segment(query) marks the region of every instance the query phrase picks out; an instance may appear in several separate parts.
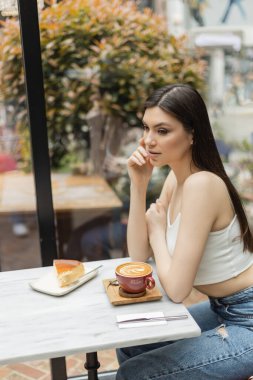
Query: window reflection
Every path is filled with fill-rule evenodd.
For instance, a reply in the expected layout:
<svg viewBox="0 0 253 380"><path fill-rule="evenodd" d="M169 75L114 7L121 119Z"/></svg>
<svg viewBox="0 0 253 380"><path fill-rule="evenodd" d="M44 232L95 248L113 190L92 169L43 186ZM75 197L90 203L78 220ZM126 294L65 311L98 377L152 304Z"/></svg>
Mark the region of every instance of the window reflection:
<svg viewBox="0 0 253 380"><path fill-rule="evenodd" d="M22 190L22 182L17 178L18 173L22 172L21 147L21 139L16 127L15 118L16 112L15 105L10 101L5 103L1 95L0 104L0 236L0 258L1 270L11 270L36 267L41 265L40 253L38 240L37 223L34 206L29 213L20 193ZM29 194L29 189L26 185L23 191L28 191L28 198L30 202L35 201L34 194Z"/></svg>

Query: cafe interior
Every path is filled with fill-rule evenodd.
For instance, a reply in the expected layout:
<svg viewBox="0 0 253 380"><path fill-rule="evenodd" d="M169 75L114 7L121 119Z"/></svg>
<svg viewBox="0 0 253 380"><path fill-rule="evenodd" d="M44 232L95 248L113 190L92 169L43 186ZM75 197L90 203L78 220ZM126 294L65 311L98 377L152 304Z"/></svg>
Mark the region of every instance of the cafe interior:
<svg viewBox="0 0 253 380"><path fill-rule="evenodd" d="M253 225L253 66L252 62L253 46L251 20L245 21L233 8L222 24L216 19L211 26L207 23L217 15L216 9L194 10L190 1L143 0L139 2L119 0L0 0L0 268L0 293L6 307L4 317L0 317L0 337L4 329L10 342L0 353L0 379L36 380L98 379L113 380L118 366L115 349L128 339L126 330L115 327L110 330L110 323L120 308L111 301L103 282L108 277L110 287L114 266L128 260L126 236L129 205L129 180L126 167L127 160L142 135L141 120L142 104L156 80L162 83L184 81L195 85L206 98L218 147L228 173L240 191L251 226ZM53 294L33 281L48 274L57 258L82 261L93 274L73 292ZM147 205L159 196L162 184L168 173L167 167L155 170L148 189ZM187 332L185 326L175 325L176 338L199 335L199 329L190 319ZM178 311L184 313L184 307L205 299L204 295L194 289ZM162 325L157 327L156 336L149 336L150 341L160 339L164 332ZM129 343L144 342L146 338L141 334ZM16 333L8 337L7 319ZM30 323L32 334L23 329L23 325ZM159 303L152 302L154 312L159 310ZM124 306L129 314L131 305ZM168 75L164 75L164 66L168 69ZM91 321L97 328L97 333L91 326ZM214 8L220 5L215 0ZM97 308L100 299L102 307ZM63 318L64 312L69 323Z"/></svg>

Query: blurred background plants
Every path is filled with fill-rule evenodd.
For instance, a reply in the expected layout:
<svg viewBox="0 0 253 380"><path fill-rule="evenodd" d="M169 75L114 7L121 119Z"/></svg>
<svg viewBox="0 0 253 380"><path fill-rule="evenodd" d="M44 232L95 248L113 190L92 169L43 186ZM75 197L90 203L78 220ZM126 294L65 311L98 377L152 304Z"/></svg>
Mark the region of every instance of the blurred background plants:
<svg viewBox="0 0 253 380"><path fill-rule="evenodd" d="M87 122L87 114L94 106L94 101L102 114L122 121L122 125L138 126L144 99L156 88L165 84L177 82L189 83L200 89L203 87L203 75L204 63L187 51L185 38L176 39L168 34L165 19L152 13L150 9L139 11L133 2L120 0L66 0L46 8L41 12L40 19L41 44L47 114L48 135L52 168L57 169L79 160L78 154L89 148L90 140L90 126ZM30 166L30 154L25 97L24 76L22 66L21 47L18 21L13 18L2 22L0 30L1 37L0 54L0 89L4 96L4 102L14 105L13 119L18 132L22 139L21 157L26 166Z"/></svg>
<svg viewBox="0 0 253 380"><path fill-rule="evenodd" d="M241 154L241 157L239 162L242 170L247 171L250 176L251 180L253 177L253 144L247 140L243 139L240 143L235 144L235 146Z"/></svg>

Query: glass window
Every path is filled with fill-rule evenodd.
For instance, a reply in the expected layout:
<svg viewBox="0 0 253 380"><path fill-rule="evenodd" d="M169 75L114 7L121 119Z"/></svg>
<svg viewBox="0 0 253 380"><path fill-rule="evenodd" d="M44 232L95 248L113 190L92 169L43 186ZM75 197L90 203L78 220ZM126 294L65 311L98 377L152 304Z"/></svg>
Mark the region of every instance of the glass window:
<svg viewBox="0 0 253 380"><path fill-rule="evenodd" d="M13 72L13 65L10 69L7 62L7 55L10 56L16 52L22 50L18 31L15 41L8 40L14 29L18 30L19 26L17 21L14 21L15 24L10 25L8 31L5 27L0 27L1 50L2 63L0 60L0 81L1 85L0 90L0 262L2 271L21 269L41 266L41 261L37 221L35 210L35 197L33 175L31 168L27 171L25 167L23 157L30 159L31 155L29 144L24 143L29 140L29 129L27 119L27 113L25 103L25 93L24 80L20 81L19 86L14 89L13 83L18 80L17 75L22 66L21 61L17 58L17 64ZM21 126L19 122L21 113L25 114L25 123Z"/></svg>

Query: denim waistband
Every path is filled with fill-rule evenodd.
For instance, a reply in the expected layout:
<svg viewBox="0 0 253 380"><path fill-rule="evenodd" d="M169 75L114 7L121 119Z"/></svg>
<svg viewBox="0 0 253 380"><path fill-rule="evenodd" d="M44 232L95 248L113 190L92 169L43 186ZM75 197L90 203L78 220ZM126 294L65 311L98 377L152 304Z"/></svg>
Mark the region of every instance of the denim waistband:
<svg viewBox="0 0 253 380"><path fill-rule="evenodd" d="M219 298L213 297L209 297L211 303L220 304L234 304L246 301L247 300L253 300L253 286L251 286L246 288L232 294L228 296L222 297L217 297Z"/></svg>

